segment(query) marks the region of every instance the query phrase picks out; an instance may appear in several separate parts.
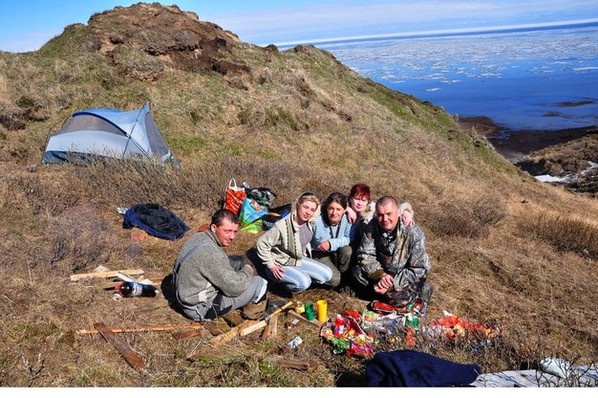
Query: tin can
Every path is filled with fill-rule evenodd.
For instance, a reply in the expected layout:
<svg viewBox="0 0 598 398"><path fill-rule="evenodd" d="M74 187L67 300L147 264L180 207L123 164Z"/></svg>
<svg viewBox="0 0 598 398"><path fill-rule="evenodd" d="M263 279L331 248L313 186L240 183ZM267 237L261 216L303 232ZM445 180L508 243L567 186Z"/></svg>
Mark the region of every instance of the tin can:
<svg viewBox="0 0 598 398"><path fill-rule="evenodd" d="M288 343L288 346L293 349L296 349L303 341L300 336L296 336L295 338Z"/></svg>

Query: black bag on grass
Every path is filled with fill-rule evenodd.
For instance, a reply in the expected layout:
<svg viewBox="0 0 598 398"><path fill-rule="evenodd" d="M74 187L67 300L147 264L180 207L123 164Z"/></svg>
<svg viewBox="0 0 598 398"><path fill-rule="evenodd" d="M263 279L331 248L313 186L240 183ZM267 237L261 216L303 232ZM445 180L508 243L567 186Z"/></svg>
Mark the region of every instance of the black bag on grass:
<svg viewBox="0 0 598 398"><path fill-rule="evenodd" d="M262 230L269 230L273 226L275 222L281 219L290 214L292 206L291 204L287 204L274 208L269 208L269 213L261 218L262 222Z"/></svg>

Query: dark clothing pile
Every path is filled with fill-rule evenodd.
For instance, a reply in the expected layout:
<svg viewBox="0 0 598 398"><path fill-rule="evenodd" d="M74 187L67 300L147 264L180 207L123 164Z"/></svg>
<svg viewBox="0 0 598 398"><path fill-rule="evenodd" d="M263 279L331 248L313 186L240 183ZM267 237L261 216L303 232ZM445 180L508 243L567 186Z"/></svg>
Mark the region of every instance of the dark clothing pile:
<svg viewBox="0 0 598 398"><path fill-rule="evenodd" d="M477 364L460 364L425 353L411 350L398 350L391 352L378 352L366 366L366 378L369 387L438 387L467 386L474 382L482 370Z"/></svg>
<svg viewBox="0 0 598 398"><path fill-rule="evenodd" d="M136 204L129 208L124 215L123 228L129 229L135 227L139 228L151 235L159 238L171 240L177 240L183 237L190 228L176 215L168 209L158 204Z"/></svg>

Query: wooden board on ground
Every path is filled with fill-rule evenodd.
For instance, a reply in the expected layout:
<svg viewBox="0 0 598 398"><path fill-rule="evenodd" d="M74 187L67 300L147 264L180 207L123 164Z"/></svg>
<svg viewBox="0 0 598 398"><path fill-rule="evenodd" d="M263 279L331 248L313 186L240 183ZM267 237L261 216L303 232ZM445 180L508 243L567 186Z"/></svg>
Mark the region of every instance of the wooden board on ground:
<svg viewBox="0 0 598 398"><path fill-rule="evenodd" d="M320 328L323 324L316 319L315 319L311 321L307 319L293 310L289 310L287 313L295 318L300 320L313 326L317 328Z"/></svg>
<svg viewBox="0 0 598 398"><path fill-rule="evenodd" d="M277 316L272 317L268 323L262 334L262 339L267 339L278 336L278 323L279 315L275 315Z"/></svg>
<svg viewBox="0 0 598 398"><path fill-rule="evenodd" d="M265 328L267 325L269 320L274 317L278 316L281 312L286 310L296 304L292 299L281 306L275 309L271 314L267 315L258 322L255 323L248 327L243 328L240 332L240 336L244 336L258 330Z"/></svg>
<svg viewBox="0 0 598 398"><path fill-rule="evenodd" d="M214 337L211 341L212 345L217 346L228 342L240 335L240 331L246 328L250 327L259 322L254 320L247 320L239 325L231 329L227 332L221 335Z"/></svg>
<svg viewBox="0 0 598 398"><path fill-rule="evenodd" d="M139 332L145 332L168 331L190 329L201 329L205 326L197 322L192 324L180 325L182 324L174 325L172 324L156 326L139 326L119 328L110 328L111 332L114 333ZM78 334L96 334L101 332L94 326L97 324L93 324L95 329L82 329L75 332Z"/></svg>
<svg viewBox="0 0 598 398"><path fill-rule="evenodd" d="M205 329L193 329L195 330L177 331L173 332L172 335L175 339L179 340L191 338L196 337L204 337L209 335L212 336L211 332L209 330Z"/></svg>
<svg viewBox="0 0 598 398"><path fill-rule="evenodd" d="M94 326L98 331L106 340L114 345L117 350L125 360L133 369L138 370L143 370L146 366L144 362L130 347L127 343L118 336L109 328L105 324L101 323L95 323Z"/></svg>
<svg viewBox="0 0 598 398"><path fill-rule="evenodd" d="M70 276L70 281L77 281L90 278L112 278L117 277L117 273L123 273L129 275L144 275L144 269L130 269L128 270L122 270L108 271L98 272L79 274L75 274Z"/></svg>

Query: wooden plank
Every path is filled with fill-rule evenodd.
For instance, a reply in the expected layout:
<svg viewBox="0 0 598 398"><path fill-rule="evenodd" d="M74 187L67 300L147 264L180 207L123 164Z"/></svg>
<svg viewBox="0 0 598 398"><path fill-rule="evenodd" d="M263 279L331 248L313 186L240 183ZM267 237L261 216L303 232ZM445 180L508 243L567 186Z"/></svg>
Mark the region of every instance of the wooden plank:
<svg viewBox="0 0 598 398"><path fill-rule="evenodd" d="M118 336L109 328L105 324L101 323L95 323L94 326L99 332L106 340L114 345L117 350L125 360L133 369L138 370L144 369L146 366L142 359L133 351L127 343Z"/></svg>
<svg viewBox="0 0 598 398"><path fill-rule="evenodd" d="M278 336L278 322L279 316L277 313L277 315L271 318L263 333L262 334L262 339L267 339Z"/></svg>
<svg viewBox="0 0 598 398"><path fill-rule="evenodd" d="M221 335L215 337L211 340L211 344L215 346L220 345L226 343L230 341L236 337L238 337L241 330L249 327L258 322L254 320L247 320L239 325L231 329L227 332Z"/></svg>
<svg viewBox="0 0 598 398"><path fill-rule="evenodd" d="M292 299L286 303L258 322L250 326L245 328L240 331L240 336L244 336L261 329L267 326L269 320L295 304L295 303Z"/></svg>
<svg viewBox="0 0 598 398"><path fill-rule="evenodd" d="M117 277L117 273L122 273L130 275L140 275L144 274L144 269L130 269L128 270L122 270L110 271L98 272L79 274L75 274L70 276L70 281L78 281L83 279L92 278L112 278Z"/></svg>
<svg viewBox="0 0 598 398"><path fill-rule="evenodd" d="M123 281L130 282L138 282L138 278L135 278L122 272L123 271L116 271L116 277L121 280Z"/></svg>
<svg viewBox="0 0 598 398"><path fill-rule="evenodd" d="M172 335L175 339L179 340L186 339L199 336L203 337L208 335L212 336L211 332L209 330L205 329L193 329L195 330L177 331L173 332Z"/></svg>
<svg viewBox="0 0 598 398"><path fill-rule="evenodd" d="M293 310L289 310L287 313L292 316L302 321L315 327L320 328L323 324L316 319L310 321L301 315L297 313Z"/></svg>
<svg viewBox="0 0 598 398"><path fill-rule="evenodd" d="M192 323L194 324L178 325L172 325L172 324L157 326L140 326L120 328L110 328L111 332L114 333L139 332L145 332L166 331L190 329L200 329L204 327L204 325L199 323ZM78 334L96 334L100 331L96 329L94 324L94 329L82 329L75 332Z"/></svg>
<svg viewBox="0 0 598 398"><path fill-rule="evenodd" d="M244 325L246 326L242 329L238 331L240 336L245 336L258 330L260 330L266 327L269 321L265 320L261 320L263 321L257 321L254 323L250 325Z"/></svg>

